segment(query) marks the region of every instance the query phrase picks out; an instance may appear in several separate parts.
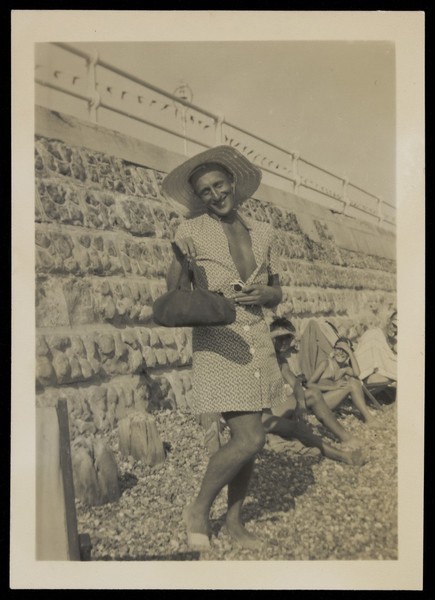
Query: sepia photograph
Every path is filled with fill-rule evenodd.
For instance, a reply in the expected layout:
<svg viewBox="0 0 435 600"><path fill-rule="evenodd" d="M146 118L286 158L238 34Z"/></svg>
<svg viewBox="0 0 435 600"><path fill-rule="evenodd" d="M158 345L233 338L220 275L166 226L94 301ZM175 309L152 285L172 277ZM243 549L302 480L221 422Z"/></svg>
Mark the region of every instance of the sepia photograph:
<svg viewBox="0 0 435 600"><path fill-rule="evenodd" d="M422 589L422 539L424 371L424 174L423 79L424 17L423 13L215 11L12 11L13 128L13 306L11 544L11 588L370 589Z"/></svg>

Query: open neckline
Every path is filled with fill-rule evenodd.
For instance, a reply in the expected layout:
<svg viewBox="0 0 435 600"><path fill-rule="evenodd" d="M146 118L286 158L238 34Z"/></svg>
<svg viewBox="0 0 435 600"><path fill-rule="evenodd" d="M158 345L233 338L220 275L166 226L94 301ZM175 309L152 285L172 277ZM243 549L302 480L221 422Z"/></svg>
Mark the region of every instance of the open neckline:
<svg viewBox="0 0 435 600"><path fill-rule="evenodd" d="M242 219L240 220L242 224L246 229L250 239L251 243L251 248L255 263L254 270L250 274L244 281L242 277L230 251L230 246L228 237L225 232L222 223L221 219L215 219L209 215L208 215L213 222L218 226L219 230L224 237L226 241L226 248L228 255L229 261L237 275L246 284L255 276L260 266L259 262L258 257L256 242L254 238L255 232L253 228L248 228ZM240 219L239 214L238 217Z"/></svg>

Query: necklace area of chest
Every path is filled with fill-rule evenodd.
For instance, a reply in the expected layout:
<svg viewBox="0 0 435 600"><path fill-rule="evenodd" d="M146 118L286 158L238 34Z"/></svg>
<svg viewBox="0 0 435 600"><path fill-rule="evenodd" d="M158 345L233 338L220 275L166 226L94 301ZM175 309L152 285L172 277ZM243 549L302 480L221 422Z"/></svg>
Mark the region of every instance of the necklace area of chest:
<svg viewBox="0 0 435 600"><path fill-rule="evenodd" d="M242 280L246 282L257 266L252 246L252 241L249 232L240 221L236 221L230 224L221 221L222 229L227 239L229 252L236 268Z"/></svg>

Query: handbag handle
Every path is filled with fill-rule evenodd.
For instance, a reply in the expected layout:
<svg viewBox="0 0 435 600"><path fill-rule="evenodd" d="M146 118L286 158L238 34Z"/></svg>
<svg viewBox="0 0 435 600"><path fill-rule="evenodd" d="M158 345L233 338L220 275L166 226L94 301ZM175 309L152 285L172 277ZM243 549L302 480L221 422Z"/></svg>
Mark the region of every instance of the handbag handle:
<svg viewBox="0 0 435 600"><path fill-rule="evenodd" d="M190 266L190 260L183 254L181 252L179 248L175 242L172 242L171 245L174 253L179 263L181 263L181 269L179 277L176 285L174 289L191 289L191 287L194 287L193 278L193 272ZM191 285L190 287L182 286L181 282L183 277L186 273L186 269L189 273L189 278Z"/></svg>
<svg viewBox="0 0 435 600"><path fill-rule="evenodd" d="M175 289L191 289L195 287L194 285L193 272L190 266L189 260L185 256L180 267L182 267L180 273ZM183 285L182 283L183 275L184 277L187 273L191 286Z"/></svg>

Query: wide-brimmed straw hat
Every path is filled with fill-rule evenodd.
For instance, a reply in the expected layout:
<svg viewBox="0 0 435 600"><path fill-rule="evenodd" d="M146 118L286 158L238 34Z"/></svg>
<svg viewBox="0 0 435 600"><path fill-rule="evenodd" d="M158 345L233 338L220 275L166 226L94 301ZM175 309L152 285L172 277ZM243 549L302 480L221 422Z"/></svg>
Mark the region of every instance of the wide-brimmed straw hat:
<svg viewBox="0 0 435 600"><path fill-rule="evenodd" d="M238 204L251 197L258 187L261 181L262 173L260 169L252 163L236 149L227 145L221 145L202 152L187 160L170 172L162 182L163 191L167 197L180 206L182 212L193 216L206 212L206 206L195 194L189 180L192 171L203 164L212 163L221 165L234 176L235 188L235 199Z"/></svg>

